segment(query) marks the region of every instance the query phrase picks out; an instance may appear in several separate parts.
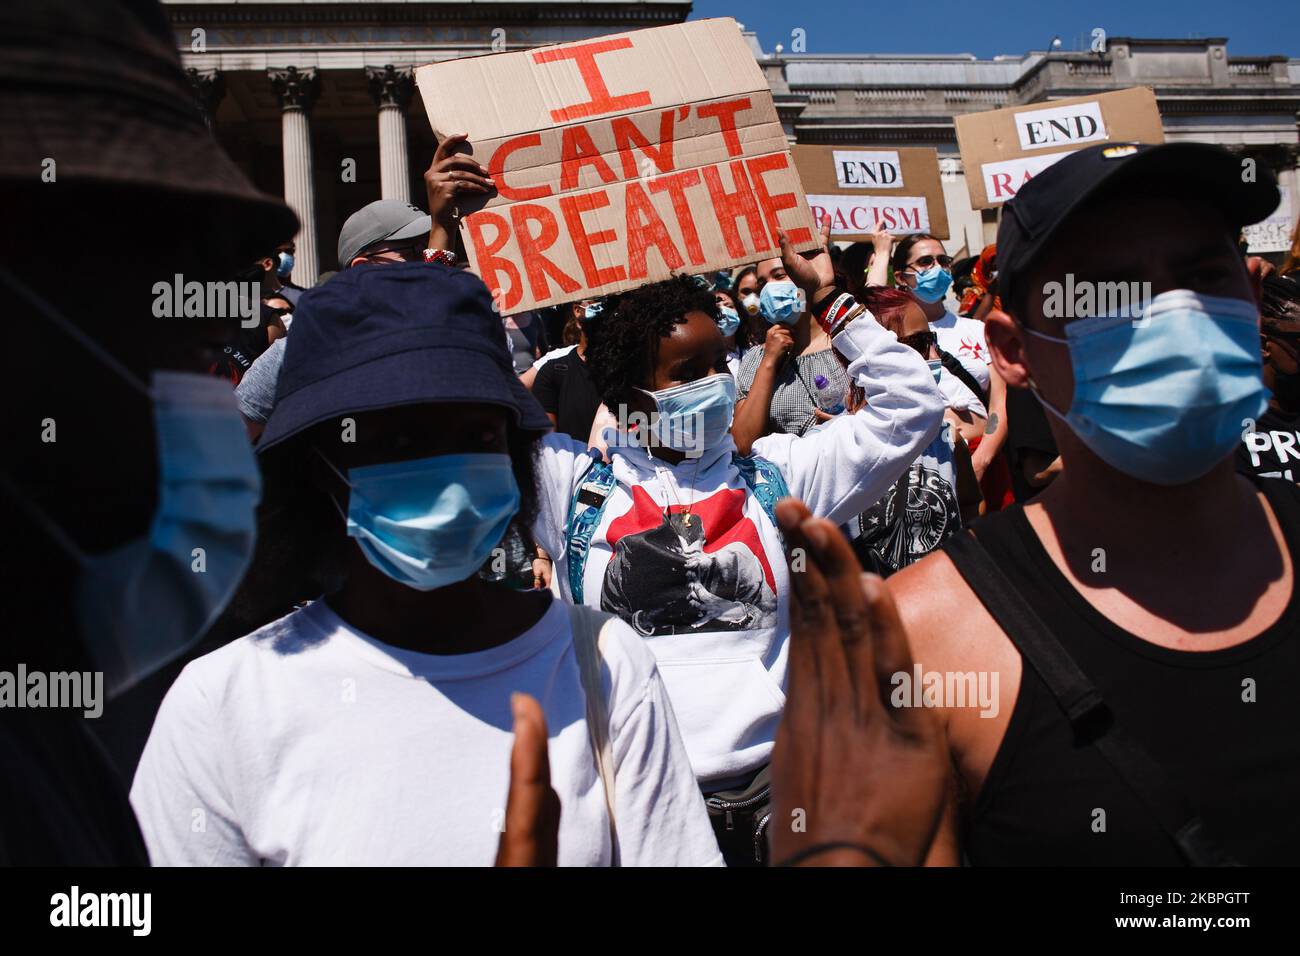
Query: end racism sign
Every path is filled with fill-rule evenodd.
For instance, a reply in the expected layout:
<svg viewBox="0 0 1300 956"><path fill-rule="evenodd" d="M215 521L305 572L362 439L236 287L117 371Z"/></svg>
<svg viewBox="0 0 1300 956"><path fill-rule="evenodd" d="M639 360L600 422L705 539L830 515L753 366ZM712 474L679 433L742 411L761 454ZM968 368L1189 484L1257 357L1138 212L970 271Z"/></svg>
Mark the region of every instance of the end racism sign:
<svg viewBox="0 0 1300 956"><path fill-rule="evenodd" d="M1149 88L1137 88L1093 95L955 117L956 132L973 208L992 208L1013 197L1025 182L1070 152L1103 141L1164 143L1163 129L1154 94Z"/></svg>
<svg viewBox="0 0 1300 956"><path fill-rule="evenodd" d="M829 215L834 239L867 239L878 221L894 235L928 232L947 239L949 230L936 150L928 148L866 149L796 145L791 149L814 220L819 222Z"/></svg>
<svg viewBox="0 0 1300 956"><path fill-rule="evenodd" d="M781 229L801 251L817 247L816 232L768 86L734 20L710 19L537 49L447 61L418 68L415 76L436 136L467 132L474 157L490 170L496 192L462 204L461 235L471 263L506 313L627 289L677 273L699 273L780 255L776 235Z"/></svg>

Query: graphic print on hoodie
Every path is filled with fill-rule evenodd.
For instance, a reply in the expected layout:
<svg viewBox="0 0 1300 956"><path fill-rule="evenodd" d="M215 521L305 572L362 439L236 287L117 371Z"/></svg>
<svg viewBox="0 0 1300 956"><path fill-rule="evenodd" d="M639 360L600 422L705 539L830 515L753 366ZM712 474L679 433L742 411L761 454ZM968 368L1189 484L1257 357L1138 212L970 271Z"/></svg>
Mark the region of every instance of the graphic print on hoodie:
<svg viewBox="0 0 1300 956"><path fill-rule="evenodd" d="M618 614L644 636L769 627L776 623L777 600L775 576L754 522L744 514L745 492L739 489L723 489L689 506L671 505L666 515L642 487L632 488L632 507L608 526L607 541L614 552L606 568L601 596L601 609Z"/></svg>
<svg viewBox="0 0 1300 956"><path fill-rule="evenodd" d="M555 558L555 577L563 598L616 613L642 635L653 652L693 769L702 784L717 789L739 783L769 761L784 701L789 642L789 573L781 533L739 471L731 436L694 459L672 464L627 439L610 445L611 485L584 548L570 554L570 520L594 459L584 443L551 432L539 442L537 462L539 505L533 532L538 544ZM753 453L781 473L790 495L802 499L813 513L842 525L880 499L939 432L944 406L932 374L920 355L865 314L836 336L834 346L848 364L848 377L863 387L869 404L856 414L842 415L807 435L773 434L754 442ZM574 594L572 578L581 580L581 597Z"/></svg>

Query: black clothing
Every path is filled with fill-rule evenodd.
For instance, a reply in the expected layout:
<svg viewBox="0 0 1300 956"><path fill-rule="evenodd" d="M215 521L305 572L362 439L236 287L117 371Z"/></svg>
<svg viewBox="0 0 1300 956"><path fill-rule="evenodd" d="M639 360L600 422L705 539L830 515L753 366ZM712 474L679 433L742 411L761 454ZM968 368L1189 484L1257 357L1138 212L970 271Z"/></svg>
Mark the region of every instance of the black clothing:
<svg viewBox="0 0 1300 956"><path fill-rule="evenodd" d="M576 350L563 357L547 362L538 372L533 385L533 394L545 411L556 416L556 430L584 443L588 440L596 414L602 402L599 394L591 378L586 362L578 356Z"/></svg>
<svg viewBox="0 0 1300 956"><path fill-rule="evenodd" d="M1278 621L1248 641L1229 648L1201 653L1159 647L1123 630L1096 611L1056 568L1025 516L1019 504L975 523L975 536L1099 692L1117 723L1153 757L1234 860L1249 865L1295 865L1300 855L1300 734L1300 696L1293 692L1300 680L1300 588L1296 588ZM980 793L963 822L963 843L969 860L976 865L1183 865L1183 858L1144 805L1091 743L1076 740L1069 721L1038 673L1026 663L1012 716ZM1281 481L1260 481L1275 512L1294 565L1300 567L1300 489ZM1104 812L1104 832L1098 832L1099 811Z"/></svg>
<svg viewBox="0 0 1300 956"><path fill-rule="evenodd" d="M1014 495L1017 502L1025 502L1044 489L1030 485L1024 475L1024 460L1026 452L1038 452L1046 455L1049 461L1055 458L1059 453L1048 423L1047 414L1032 393L1026 389L1007 387L1006 410L1008 430L1005 450L1010 468Z"/></svg>
<svg viewBox="0 0 1300 956"><path fill-rule="evenodd" d="M148 866L147 850L127 798L127 789L89 729L81 711L6 709L0 712L0 816L0 866Z"/></svg>
<svg viewBox="0 0 1300 956"><path fill-rule="evenodd" d="M1283 478L1288 481L1300 481L1300 439L1300 413L1290 413L1276 410L1270 406L1256 422L1252 432L1243 434L1235 453L1236 470L1243 475L1259 478Z"/></svg>

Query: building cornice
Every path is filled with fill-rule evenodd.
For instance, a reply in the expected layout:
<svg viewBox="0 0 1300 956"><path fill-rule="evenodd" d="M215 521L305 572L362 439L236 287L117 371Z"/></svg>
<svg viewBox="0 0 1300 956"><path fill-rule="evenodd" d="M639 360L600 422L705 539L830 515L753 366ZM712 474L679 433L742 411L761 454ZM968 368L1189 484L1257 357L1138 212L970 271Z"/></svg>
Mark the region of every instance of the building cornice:
<svg viewBox="0 0 1300 956"><path fill-rule="evenodd" d="M528 23L604 22L634 24L665 24L683 22L690 13L690 4L673 0L646 3L572 4L558 1L553 3L440 3L432 4L394 3L335 3L199 4L163 3L164 11L172 25L179 28L247 27L270 26L287 29L297 26L335 25L419 25L429 23L488 23L494 25Z"/></svg>

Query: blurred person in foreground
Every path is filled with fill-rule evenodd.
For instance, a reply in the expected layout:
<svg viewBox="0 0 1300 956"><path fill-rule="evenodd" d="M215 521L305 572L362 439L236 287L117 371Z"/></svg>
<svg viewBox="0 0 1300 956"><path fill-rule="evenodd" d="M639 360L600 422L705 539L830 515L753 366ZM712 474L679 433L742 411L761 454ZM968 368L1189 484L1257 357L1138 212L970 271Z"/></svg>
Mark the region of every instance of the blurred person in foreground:
<svg viewBox="0 0 1300 956"><path fill-rule="evenodd" d="M237 584L253 547L253 512L261 485L228 382L203 374L240 335L240 317L155 318L150 306L155 281L226 282L297 224L282 202L257 193L218 147L195 109L165 17L155 4L20 0L0 6L0 95L7 102L0 139L0 181L7 215L25 224L21 235L6 231L2 262L23 265L0 273L12 345L33 359L15 371L15 406L3 425L8 456L0 473L0 491L12 522L2 547L6 603L27 608L27 619L4 641L3 670L100 672L109 701L100 720L84 719L81 711L50 708L0 710L0 860L12 864L142 864L148 861L122 785L98 739L134 687L197 640ZM57 238L68 220L113 222L114 242L71 246ZM164 204L189 226L162 245L141 210ZM21 248L64 248L60 257L23 255ZM32 424L44 421L58 431L47 441Z"/></svg>
<svg viewBox="0 0 1300 956"><path fill-rule="evenodd" d="M239 317L155 318L151 309L156 281L228 282L279 238L296 232L296 218L280 200L258 193L221 151L195 108L166 17L153 0L10 0L0 10L0 186L7 215L25 226L0 238L0 268L12 346L31 358L14 369L11 413L0 426L9 455L0 466L0 490L11 522L0 548L6 604L25 610L0 650L0 670L96 675L104 697L78 708L0 708L0 863L10 865L144 865L149 860L121 778L102 742L145 733L154 714L146 684L201 637L238 584L252 552L260 478L229 382L206 374L240 332ZM514 761L510 808L530 794L529 819L545 820L553 805L546 773L522 757ZM67 245L66 222L113 222L113 243ZM162 204L189 226L163 245L141 210ZM521 699L516 709L524 744L545 736L535 701ZM509 865L533 847L514 836L502 839L497 862ZM61 256L30 256L31 248L63 248Z"/></svg>

